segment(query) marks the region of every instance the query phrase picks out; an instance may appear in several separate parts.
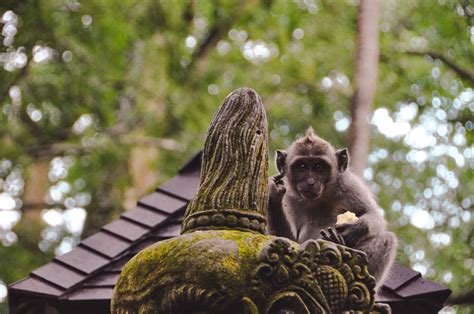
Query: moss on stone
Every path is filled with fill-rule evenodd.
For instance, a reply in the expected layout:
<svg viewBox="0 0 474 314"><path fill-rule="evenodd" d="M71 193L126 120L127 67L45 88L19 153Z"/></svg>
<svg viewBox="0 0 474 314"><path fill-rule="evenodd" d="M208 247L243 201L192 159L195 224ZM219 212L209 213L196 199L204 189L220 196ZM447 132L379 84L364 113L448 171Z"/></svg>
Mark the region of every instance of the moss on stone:
<svg viewBox="0 0 474 314"><path fill-rule="evenodd" d="M225 291L228 298L238 301L242 298L243 292L248 289L249 277L256 266L258 253L267 241L276 238L255 233L230 230L214 230L210 231L198 231L160 242L142 251L134 257L125 265L115 289L113 300L113 306L121 305L120 308L133 308L159 296L163 297L166 292L175 287L184 286L194 286L211 291Z"/></svg>

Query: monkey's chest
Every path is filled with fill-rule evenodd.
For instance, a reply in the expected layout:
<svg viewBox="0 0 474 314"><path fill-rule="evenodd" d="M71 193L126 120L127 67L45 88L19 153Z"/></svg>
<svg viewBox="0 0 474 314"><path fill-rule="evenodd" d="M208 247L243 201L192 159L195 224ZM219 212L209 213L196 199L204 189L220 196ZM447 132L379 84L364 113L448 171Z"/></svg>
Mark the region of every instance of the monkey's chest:
<svg viewBox="0 0 474 314"><path fill-rule="evenodd" d="M312 239L318 239L321 237L320 232L322 230L335 225L336 221L336 215L315 210L316 209L306 210L300 207L300 210L289 210L286 214L290 223L292 235L297 242L301 243L307 240Z"/></svg>

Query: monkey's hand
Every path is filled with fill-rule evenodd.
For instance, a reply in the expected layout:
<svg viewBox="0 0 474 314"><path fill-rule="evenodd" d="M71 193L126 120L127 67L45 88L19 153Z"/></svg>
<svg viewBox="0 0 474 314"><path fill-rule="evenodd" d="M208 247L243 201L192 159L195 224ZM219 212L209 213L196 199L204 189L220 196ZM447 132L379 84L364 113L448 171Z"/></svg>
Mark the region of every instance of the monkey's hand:
<svg viewBox="0 0 474 314"><path fill-rule="evenodd" d="M281 204L281 202L285 193L286 193L286 189L282 180L281 179L281 175L277 175L269 178L269 191L270 203L279 204Z"/></svg>
<svg viewBox="0 0 474 314"><path fill-rule="evenodd" d="M322 237L322 239L338 244L343 245L345 245L345 242L343 237L339 234L337 232L334 228L330 227L329 228L321 230L320 232Z"/></svg>
<svg viewBox="0 0 474 314"><path fill-rule="evenodd" d="M281 179L285 176L283 174L280 174L273 176L269 179L275 183L275 185L279 186L283 186L284 184L283 180Z"/></svg>
<svg viewBox="0 0 474 314"><path fill-rule="evenodd" d="M269 180L269 199L267 215L267 232L270 234L285 237L290 239L294 239L288 219L285 214L283 210L283 198L286 192L286 188L283 184L279 184L275 181L282 180L274 177L270 177Z"/></svg>
<svg viewBox="0 0 474 314"><path fill-rule="evenodd" d="M365 219L361 218L356 221L351 223L338 224L334 225L337 232L344 240L347 246L353 247L362 239L369 235L369 225Z"/></svg>

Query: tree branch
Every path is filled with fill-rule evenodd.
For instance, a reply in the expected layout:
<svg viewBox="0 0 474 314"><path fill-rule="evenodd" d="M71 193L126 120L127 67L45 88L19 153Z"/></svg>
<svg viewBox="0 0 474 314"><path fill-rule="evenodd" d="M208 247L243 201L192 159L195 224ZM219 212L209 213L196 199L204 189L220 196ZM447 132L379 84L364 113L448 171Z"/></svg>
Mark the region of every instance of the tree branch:
<svg viewBox="0 0 474 314"><path fill-rule="evenodd" d="M30 157L37 160L40 160L48 158L51 156L63 155L65 153L73 151L78 154L83 154L91 150L93 147L84 147L83 145L74 143L53 143L49 144L45 144L32 146L25 148L25 153Z"/></svg>
<svg viewBox="0 0 474 314"><path fill-rule="evenodd" d="M37 208L43 209L45 208L52 207L52 205L45 203L24 203L21 208L21 211L30 210L39 209Z"/></svg>
<svg viewBox="0 0 474 314"><path fill-rule="evenodd" d="M474 84L474 73L470 72L469 71L464 69L460 66L455 63L447 57L440 53L439 53L432 51L421 51L409 50L405 52L410 55L423 56L427 55L434 59L438 59L440 60L448 67L460 76L461 78L466 80Z"/></svg>
<svg viewBox="0 0 474 314"><path fill-rule="evenodd" d="M189 63L186 68L186 72L190 70L194 67L196 63L205 58L208 54L211 48L213 48L222 37L227 33L234 23L237 20L244 14L251 11L251 8L255 5L259 3L258 1L251 1L249 2L243 2L238 9L237 9L235 14L228 16L219 16L219 10L216 8L214 12L215 20L214 24L210 28L206 37L202 42L196 49L192 55ZM243 12L239 14L236 12Z"/></svg>
<svg viewBox="0 0 474 314"><path fill-rule="evenodd" d="M472 290L464 291L459 294L453 295L449 297L446 303L449 305L470 305L474 304L474 289Z"/></svg>
<svg viewBox="0 0 474 314"><path fill-rule="evenodd" d="M160 148L165 149L171 151L184 151L184 145L176 141L177 140L163 138L141 137L126 136L121 139L122 143L128 146L151 146Z"/></svg>
<svg viewBox="0 0 474 314"><path fill-rule="evenodd" d="M4 101L9 95L9 91L12 86L14 85L18 85L22 80L28 76L29 70L29 66L32 58L29 58L27 64L16 73L16 75L11 82L5 83L4 88L0 93L0 101Z"/></svg>
<svg viewBox="0 0 474 314"><path fill-rule="evenodd" d="M224 19L223 21L219 20L215 22L215 23L210 29L206 37L193 53L191 57L191 61L186 68L188 71L192 69L198 61L205 57L209 52L211 48L215 46L222 36L233 24L233 19Z"/></svg>
<svg viewBox="0 0 474 314"><path fill-rule="evenodd" d="M474 18L474 12L470 10L469 0L465 0L460 4L464 11L464 14L466 18L468 26L470 27L473 26Z"/></svg>
<svg viewBox="0 0 474 314"><path fill-rule="evenodd" d="M350 106L351 118L352 121L349 130L349 147L351 158L351 167L354 172L361 175L366 166L370 139L370 129L368 118L371 112L371 108L375 95L377 83L378 68L379 48L378 34L379 5L378 0L361 0L359 6L358 13L357 44L355 74L354 79L355 85L354 92Z"/></svg>
<svg viewBox="0 0 474 314"><path fill-rule="evenodd" d="M39 160L51 157L52 156L62 155L69 152L73 152L77 154L84 154L103 147L103 143L99 142L86 147L80 143L69 143L65 142L63 143L56 143L32 146L25 149L25 153L32 158ZM126 146L150 146L172 151L181 151L184 149L183 144L171 139L144 137L124 136L118 139L120 143Z"/></svg>

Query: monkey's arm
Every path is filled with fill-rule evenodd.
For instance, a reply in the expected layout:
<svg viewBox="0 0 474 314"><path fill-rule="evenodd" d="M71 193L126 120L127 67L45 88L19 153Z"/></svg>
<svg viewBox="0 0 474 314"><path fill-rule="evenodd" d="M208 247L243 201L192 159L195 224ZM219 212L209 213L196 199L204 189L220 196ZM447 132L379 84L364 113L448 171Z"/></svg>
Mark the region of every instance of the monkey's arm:
<svg viewBox="0 0 474 314"><path fill-rule="evenodd" d="M349 170L338 175L338 176L334 183L329 187L337 205L336 207L342 210L341 214L345 211L353 212L358 218L365 214L378 213L378 206L374 195L364 181Z"/></svg>
<svg viewBox="0 0 474 314"><path fill-rule="evenodd" d="M369 261L369 272L375 277L377 288L382 285L395 259L397 248L397 238L393 233L386 231L374 236L360 239L354 248L362 251L366 253Z"/></svg>
<svg viewBox="0 0 474 314"><path fill-rule="evenodd" d="M283 210L283 202L282 204L283 197L286 191L285 187L281 184L277 184L281 177L276 179L273 177L269 179L269 204L267 214L267 231L269 234L288 238L293 240L290 224Z"/></svg>
<svg viewBox="0 0 474 314"><path fill-rule="evenodd" d="M387 231L386 222L379 210L375 199L366 185L361 179L350 173L345 179L342 186L347 194L342 199L347 203L343 205L348 210L353 212L360 218L355 222L346 224L336 225L335 227L338 232L343 238L347 246L364 251L367 255L369 262L369 271L376 279L377 286L381 285L388 271L391 267L395 258L397 247L397 237L392 233Z"/></svg>
<svg viewBox="0 0 474 314"><path fill-rule="evenodd" d="M397 248L397 237L392 233L387 231L385 227L385 220L380 215L365 213L357 222L345 224L335 226L338 233L343 239L347 246L360 250L366 253L369 263L369 272L375 277L377 288L382 284L386 276L394 261ZM338 243L330 238L324 237L326 239Z"/></svg>
<svg viewBox="0 0 474 314"><path fill-rule="evenodd" d="M350 245L358 241L361 237L368 236L375 236L386 231L386 224L385 220L381 214L375 198L363 180L351 172L348 171L338 177L334 188L334 192L336 201L336 208L340 208L340 211L348 211L352 212L359 218L356 222L338 225L336 228L345 238L347 244Z"/></svg>

